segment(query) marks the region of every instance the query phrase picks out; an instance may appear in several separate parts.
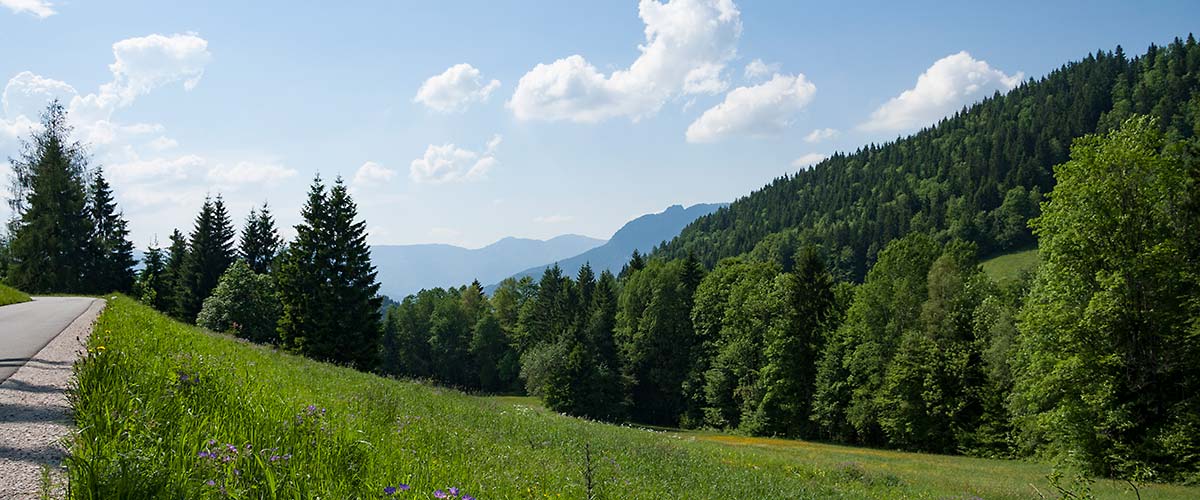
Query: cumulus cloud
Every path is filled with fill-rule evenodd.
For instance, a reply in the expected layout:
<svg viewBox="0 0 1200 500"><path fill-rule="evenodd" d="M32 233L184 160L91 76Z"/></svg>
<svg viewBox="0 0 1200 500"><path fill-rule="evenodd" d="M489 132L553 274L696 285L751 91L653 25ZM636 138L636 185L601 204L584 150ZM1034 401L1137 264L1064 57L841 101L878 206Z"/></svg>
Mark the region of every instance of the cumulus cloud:
<svg viewBox="0 0 1200 500"><path fill-rule="evenodd" d="M744 70L744 77L749 80L758 80L776 73L780 71L780 66L778 63L768 64L761 59L755 59L747 64Z"/></svg>
<svg viewBox="0 0 1200 500"><path fill-rule="evenodd" d="M195 155L184 155L173 157L165 157L143 158L130 146L125 146L122 151L123 155L121 160L109 163L106 170L111 178L116 182L123 184L146 182L176 181L185 179L194 173L204 168L206 164L205 158Z"/></svg>
<svg viewBox="0 0 1200 500"><path fill-rule="evenodd" d="M759 85L736 88L728 93L723 102L706 111L687 128L686 135L688 142L697 143L718 141L736 135L771 135L780 132L790 124L793 116L807 105L816 93L816 87L802 74L791 76L775 74L772 79Z"/></svg>
<svg viewBox="0 0 1200 500"><path fill-rule="evenodd" d="M56 14L52 4L45 0L0 0L0 6L3 6L15 13L27 13L40 18L45 18Z"/></svg>
<svg viewBox="0 0 1200 500"><path fill-rule="evenodd" d="M116 42L112 47L115 61L108 66L114 80L101 86L99 92L82 96L76 96L71 103L71 112L85 119L107 119L115 109L129 106L136 98L162 86L181 81L185 90L191 90L198 84L211 57L211 53L207 50L208 41L194 34L175 34L168 36L153 34L148 36L127 39Z"/></svg>
<svg viewBox="0 0 1200 500"><path fill-rule="evenodd" d="M418 90L413 102L420 103L433 110L445 113L465 111L471 104L486 102L494 90L500 86L500 82L494 79L485 83L479 70L466 63L461 63L448 68L445 72L427 79Z"/></svg>
<svg viewBox="0 0 1200 500"><path fill-rule="evenodd" d="M636 120L656 113L666 101L680 95L720 93L728 86L722 75L725 65L736 56L736 44L742 29L740 14L732 0L671 0L664 4L656 0L640 0L639 16L645 24L645 40L639 47L641 54L629 67L604 75L581 55L572 55L547 64L539 64L522 77L507 105L519 120L563 120L584 123L592 123L616 117L626 117Z"/></svg>
<svg viewBox="0 0 1200 500"><path fill-rule="evenodd" d="M792 161L791 165L796 168L807 169L827 158L828 155L820 153L808 153Z"/></svg>
<svg viewBox="0 0 1200 500"><path fill-rule="evenodd" d="M353 185L362 187L389 182L397 174L394 170L387 168L380 164L372 161L366 161L356 172L352 181Z"/></svg>
<svg viewBox="0 0 1200 500"><path fill-rule="evenodd" d="M501 137L497 135L487 142L484 152L477 152L460 148L450 143L442 145L429 145L422 157L412 161L410 165L410 177L414 182L436 184L452 182L485 180L487 174L498 162L494 155L501 141Z"/></svg>
<svg viewBox="0 0 1200 500"><path fill-rule="evenodd" d="M804 140L809 143L817 143L837 137L839 134L838 130L831 128L824 128L820 129L816 129L805 136Z"/></svg>
<svg viewBox="0 0 1200 500"><path fill-rule="evenodd" d="M568 215L554 214L555 215L538 216L533 218L533 222L541 224L553 224L569 222L573 220L573 217Z"/></svg>
<svg viewBox="0 0 1200 500"><path fill-rule="evenodd" d="M1007 91L1017 86L1024 78L1022 71L1010 76L992 67L985 61L974 59L966 50L940 59L919 76L916 85L890 100L873 112L868 121L859 126L864 131L902 131L933 124L938 120L951 114L965 105L989 95L996 91Z"/></svg>

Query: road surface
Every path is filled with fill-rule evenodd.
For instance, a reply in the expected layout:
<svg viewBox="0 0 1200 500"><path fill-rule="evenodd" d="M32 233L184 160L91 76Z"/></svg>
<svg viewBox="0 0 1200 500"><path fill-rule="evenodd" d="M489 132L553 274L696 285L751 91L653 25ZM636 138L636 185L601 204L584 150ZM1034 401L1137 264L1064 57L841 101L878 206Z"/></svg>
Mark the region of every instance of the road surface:
<svg viewBox="0 0 1200 500"><path fill-rule="evenodd" d="M36 297L30 302L0 306L0 382L6 380L19 368L32 358L44 347L86 310L97 299L77 297Z"/></svg>

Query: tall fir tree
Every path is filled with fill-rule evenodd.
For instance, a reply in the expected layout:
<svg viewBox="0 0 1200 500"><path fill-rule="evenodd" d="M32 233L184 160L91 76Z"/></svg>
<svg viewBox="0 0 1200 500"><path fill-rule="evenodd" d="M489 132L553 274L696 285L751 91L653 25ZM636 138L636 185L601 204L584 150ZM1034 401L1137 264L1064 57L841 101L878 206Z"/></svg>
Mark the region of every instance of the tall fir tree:
<svg viewBox="0 0 1200 500"><path fill-rule="evenodd" d="M193 323L202 307L203 302L217 285L221 276L233 262L235 258L233 243L236 234L222 197L206 198L189 239L189 245L181 276L180 312L182 318Z"/></svg>
<svg viewBox="0 0 1200 500"><path fill-rule="evenodd" d="M166 272L166 257L156 241L147 248L143 258L143 267L138 276L135 288L135 292L140 300L158 310L167 310L170 303L166 301L171 297Z"/></svg>
<svg viewBox="0 0 1200 500"><path fill-rule="evenodd" d="M284 307L279 327L281 340L294 350L316 359L350 364L360 369L373 369L377 357L381 332L379 313L382 299L377 294L379 286L367 243L365 223L358 219L357 208L340 176L331 189L327 189L318 176L311 186L308 199L302 211L302 223L296 227L298 238L289 246L279 274L279 294Z"/></svg>
<svg viewBox="0 0 1200 500"><path fill-rule="evenodd" d="M261 274L270 272L273 261L279 252L282 241L278 233L274 219L266 202L259 210L252 209L242 230L239 251L240 255L254 272Z"/></svg>
<svg viewBox="0 0 1200 500"><path fill-rule="evenodd" d="M22 142L21 156L10 160L13 172L12 195L9 202L15 218L10 222L9 265L6 279L11 284L25 291L39 293L88 291L87 269L92 253L92 223L89 214L84 182L87 166L86 152L82 145L70 140L71 129L65 108L57 101L53 101L42 116L42 130L33 134L29 142Z"/></svg>
<svg viewBox="0 0 1200 500"><path fill-rule="evenodd" d="M187 254L187 239L181 231L174 229L171 235L162 278L162 294L158 298L159 310L167 313L178 318L182 318L181 301L182 289L184 285L182 278Z"/></svg>
<svg viewBox="0 0 1200 500"><path fill-rule="evenodd" d="M133 257L133 245L129 238L127 222L117 210L111 187L105 178L102 169L97 168L93 174L93 178L90 188L89 214L93 226L92 241L93 254L87 277L92 291L103 293L114 291L127 292L132 290L134 279L133 267L136 263Z"/></svg>

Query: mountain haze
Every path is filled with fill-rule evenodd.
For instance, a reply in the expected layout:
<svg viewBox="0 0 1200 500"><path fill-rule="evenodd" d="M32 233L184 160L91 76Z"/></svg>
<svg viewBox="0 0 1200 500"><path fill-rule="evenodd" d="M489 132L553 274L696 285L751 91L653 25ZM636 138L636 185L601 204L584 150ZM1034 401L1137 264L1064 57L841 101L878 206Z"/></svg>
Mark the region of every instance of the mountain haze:
<svg viewBox="0 0 1200 500"><path fill-rule="evenodd" d="M566 275L574 275L584 263L589 263L597 275L606 269L616 274L628 260L635 249L645 254L650 252L657 246L676 237L684 227L701 217L711 214L728 205L727 203L714 203L712 204L698 204L685 208L680 205L674 205L659 213L647 214L634 219L623 226L614 234L608 242L575 256L531 267L513 276L518 279L527 276L537 279L545 269L556 262Z"/></svg>
<svg viewBox="0 0 1200 500"><path fill-rule="evenodd" d="M397 300L425 288L458 286L477 279L482 283L494 282L532 265L569 257L603 244L604 240L573 234L542 240L508 237L478 249L469 249L446 244L378 245L372 247L372 260L377 268L381 292Z"/></svg>

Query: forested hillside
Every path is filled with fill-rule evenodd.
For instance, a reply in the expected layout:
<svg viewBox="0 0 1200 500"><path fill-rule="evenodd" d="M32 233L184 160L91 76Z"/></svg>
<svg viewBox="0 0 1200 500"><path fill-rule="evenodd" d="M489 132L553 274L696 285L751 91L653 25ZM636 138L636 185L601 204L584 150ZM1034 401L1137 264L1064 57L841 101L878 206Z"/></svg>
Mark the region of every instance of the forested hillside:
<svg viewBox="0 0 1200 500"><path fill-rule="evenodd" d="M692 253L710 268L722 258L747 253L771 233L793 230L803 242L820 245L838 275L860 281L887 242L915 231L932 235L939 242L959 239L976 243L984 256L1032 244L1032 236L1025 222L1037 213L1039 200L1055 185L1051 167L1066 161L1072 140L1085 134L1110 130L1134 113L1156 117L1170 139L1195 136L1194 125L1200 115L1200 49L1191 35L1163 47L1151 46L1144 56L1129 58L1122 49L1098 52L1078 62L1069 63L1039 80L1026 82L1006 95L995 95L909 137L881 145L869 145L849 154L836 154L807 170L784 176L714 214L698 219L656 254L666 258L679 258Z"/></svg>

